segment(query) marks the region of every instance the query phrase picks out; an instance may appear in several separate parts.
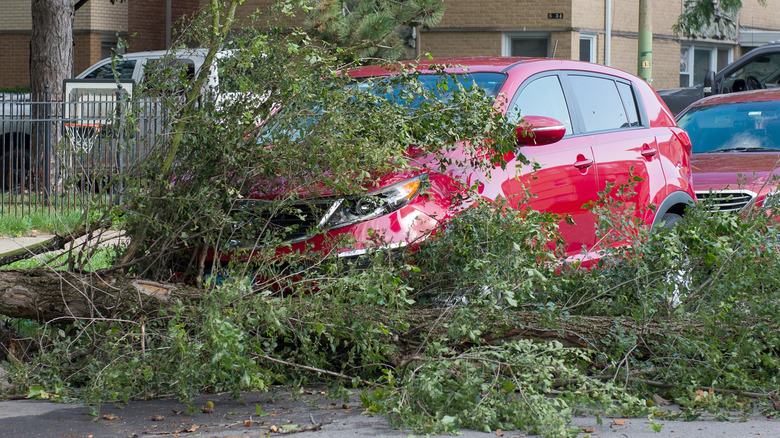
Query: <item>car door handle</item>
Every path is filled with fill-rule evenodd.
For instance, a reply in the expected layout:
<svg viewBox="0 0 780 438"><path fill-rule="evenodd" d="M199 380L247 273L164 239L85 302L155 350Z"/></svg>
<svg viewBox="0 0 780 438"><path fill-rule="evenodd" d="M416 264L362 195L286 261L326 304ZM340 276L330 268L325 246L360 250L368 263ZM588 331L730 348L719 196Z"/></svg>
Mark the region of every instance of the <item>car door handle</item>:
<svg viewBox="0 0 780 438"><path fill-rule="evenodd" d="M649 158L654 156L658 153L657 149L650 147L646 147L648 148L645 148L641 151L641 155L646 158Z"/></svg>
<svg viewBox="0 0 780 438"><path fill-rule="evenodd" d="M574 163L574 167L578 169L584 169L589 167L593 165L594 163L595 162L591 159L583 157L585 156L580 156L576 162Z"/></svg>

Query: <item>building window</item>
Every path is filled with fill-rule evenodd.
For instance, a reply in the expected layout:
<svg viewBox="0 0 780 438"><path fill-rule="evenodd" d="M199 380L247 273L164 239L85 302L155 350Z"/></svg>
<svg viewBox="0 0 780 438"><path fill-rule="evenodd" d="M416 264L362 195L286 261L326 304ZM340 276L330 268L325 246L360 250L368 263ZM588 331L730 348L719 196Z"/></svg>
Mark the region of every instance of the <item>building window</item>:
<svg viewBox="0 0 780 438"><path fill-rule="evenodd" d="M733 56L733 51L731 47L723 47L691 45L691 46L681 46L680 65L680 87L688 87L703 83L705 75L709 71L718 71L730 63Z"/></svg>
<svg viewBox="0 0 780 438"><path fill-rule="evenodd" d="M502 52L504 57L505 56L549 57L550 36L546 33L524 32L520 33L510 33L504 34L503 47Z"/></svg>
<svg viewBox="0 0 780 438"><path fill-rule="evenodd" d="M580 34L580 49L579 60L589 62L596 62L596 35L590 34Z"/></svg>

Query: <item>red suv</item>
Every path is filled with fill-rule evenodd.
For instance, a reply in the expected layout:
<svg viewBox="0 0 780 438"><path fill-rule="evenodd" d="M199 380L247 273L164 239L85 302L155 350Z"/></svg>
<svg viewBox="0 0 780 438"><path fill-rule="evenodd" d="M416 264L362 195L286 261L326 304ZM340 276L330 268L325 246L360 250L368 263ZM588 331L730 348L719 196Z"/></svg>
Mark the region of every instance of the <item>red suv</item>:
<svg viewBox="0 0 780 438"><path fill-rule="evenodd" d="M506 167L495 166L489 173L472 169L438 168L422 157L413 168L384 176L377 190L352 196L301 200L297 214L273 216L271 224L296 230L286 237L293 251L321 250L335 237L346 234L354 238L357 246L334 250L341 256L359 255L377 245L381 248L395 248L422 241L463 209L461 184L454 183L453 177L477 188L483 198L493 200L503 196L515 208L527 197L526 188L534 195L529 202L533 208L561 215L560 229L569 256L595 256L597 216L583 205L599 199L599 195L610 183L621 184L637 179L636 193L624 207L653 227L676 222L693 199L689 159L691 146L687 136L654 91L641 79L613 68L569 60L498 57L435 59L415 66L423 83L434 83L441 72L466 76L496 99L496 106L520 125L520 115L531 124L534 141L518 133L518 152L540 166L536 167L511 158ZM349 73L356 78L392 75L389 71L373 66L358 69ZM240 241L233 246L246 247Z"/></svg>

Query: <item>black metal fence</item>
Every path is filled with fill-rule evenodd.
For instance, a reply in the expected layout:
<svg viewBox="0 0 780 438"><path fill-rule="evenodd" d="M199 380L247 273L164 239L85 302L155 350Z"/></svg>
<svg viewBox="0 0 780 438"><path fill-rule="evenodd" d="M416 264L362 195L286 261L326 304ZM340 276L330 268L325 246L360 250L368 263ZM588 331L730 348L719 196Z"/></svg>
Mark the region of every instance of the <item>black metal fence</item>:
<svg viewBox="0 0 780 438"><path fill-rule="evenodd" d="M155 146L164 133L160 105L150 100L132 99L127 91L113 86L116 91L102 92L70 93L64 97L45 93L34 98L28 94L0 94L0 215L23 216L32 212L56 209L82 209L94 204L107 202L121 193L124 178Z"/></svg>

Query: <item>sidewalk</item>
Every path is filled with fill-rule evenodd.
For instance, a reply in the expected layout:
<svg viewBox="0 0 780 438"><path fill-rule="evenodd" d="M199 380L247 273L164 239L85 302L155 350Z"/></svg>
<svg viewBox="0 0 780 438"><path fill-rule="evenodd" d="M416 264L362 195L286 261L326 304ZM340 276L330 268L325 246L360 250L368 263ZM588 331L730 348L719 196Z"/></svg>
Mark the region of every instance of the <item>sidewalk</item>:
<svg viewBox="0 0 780 438"><path fill-rule="evenodd" d="M280 388L267 392L243 393L243 401L230 400L229 395L206 396L198 398L189 406L170 399L132 402L128 404L104 404L97 417L91 415L89 408L79 404L66 404L27 400L0 402L0 437L31 437L49 438L72 437L128 437L151 438L163 436L176 437L258 437L288 435L299 437L337 438L342 437L372 437L405 438L414 435L409 431L392 429L384 416L373 416L364 414L357 394L347 402L328 399L324 390L310 389L293 396L288 390ZM696 421L692 422L659 421L662 427L660 432L651 431L647 418L613 419L605 418L602 425L598 425L594 417L578 417L571 423L584 431L579 437L680 438L707 438L720 437L771 438L780 437L780 420L768 420L763 417L755 417L743 422ZM461 429L461 436L469 438L506 437L526 437L523 433L510 431L481 432ZM214 404L212 413L200 411L210 401Z"/></svg>
<svg viewBox="0 0 780 438"><path fill-rule="evenodd" d="M48 234L40 234L35 236L13 237L0 238L0 256L9 252L25 248L49 240L55 236ZM122 237L121 232L112 230L104 232L98 236L95 236L89 245L104 244L110 244L117 243ZM86 237L82 237L73 241L72 246L77 247L82 246ZM70 247L69 243L66 247Z"/></svg>
<svg viewBox="0 0 780 438"><path fill-rule="evenodd" d="M42 242L43 242L55 236L44 234L31 237L25 237L0 238L0 255L22 248Z"/></svg>

